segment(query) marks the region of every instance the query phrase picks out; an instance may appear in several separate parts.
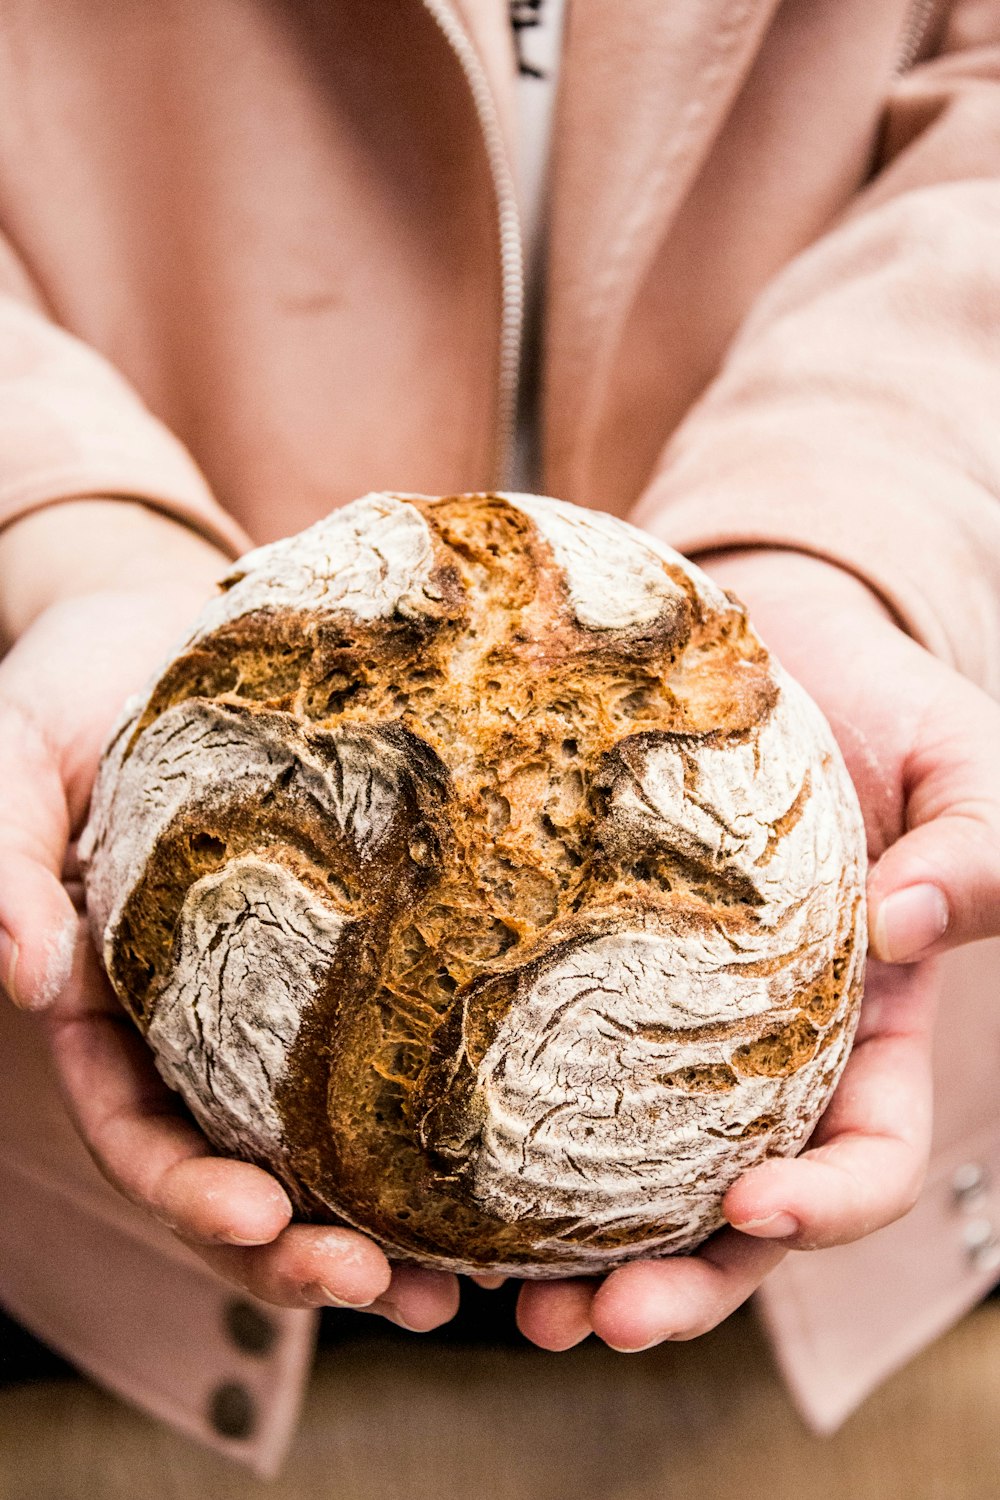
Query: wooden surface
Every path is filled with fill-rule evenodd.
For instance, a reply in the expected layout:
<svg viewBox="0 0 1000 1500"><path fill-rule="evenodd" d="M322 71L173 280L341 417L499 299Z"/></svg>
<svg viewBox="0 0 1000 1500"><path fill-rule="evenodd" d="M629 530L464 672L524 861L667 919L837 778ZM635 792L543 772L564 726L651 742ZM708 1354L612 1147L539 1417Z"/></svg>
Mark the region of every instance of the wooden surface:
<svg viewBox="0 0 1000 1500"><path fill-rule="evenodd" d="M79 1379L12 1386L0 1391L0 1500L337 1500L612 1500L932 1500L997 1500L1000 1495L1000 1300L981 1308L885 1386L835 1437L821 1440L807 1434L790 1408L750 1314L740 1313L719 1331L691 1345L669 1345L632 1357L617 1356L591 1341L560 1357L511 1343L495 1348L433 1342L371 1327L321 1351L298 1438L282 1478L268 1485L166 1431Z"/></svg>

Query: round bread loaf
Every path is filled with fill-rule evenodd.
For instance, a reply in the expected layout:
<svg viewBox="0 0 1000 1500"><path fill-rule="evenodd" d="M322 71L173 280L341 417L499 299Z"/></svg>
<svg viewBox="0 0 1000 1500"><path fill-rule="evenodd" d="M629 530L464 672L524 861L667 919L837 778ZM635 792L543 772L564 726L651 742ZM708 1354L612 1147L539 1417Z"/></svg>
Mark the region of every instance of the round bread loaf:
<svg viewBox="0 0 1000 1500"><path fill-rule="evenodd" d="M160 1071L221 1150L269 1166L286 1185L302 1219L357 1225L395 1257L429 1265L536 1277L598 1272L631 1259L689 1250L719 1226L722 1194L754 1162L800 1150L831 1094L850 1049L860 999L865 941L863 825L853 789L824 718L761 645L740 605L669 547L613 518L533 495L367 495L299 535L253 551L235 565L180 651L124 714L104 754L83 849L89 915L113 987L154 1050Z"/></svg>

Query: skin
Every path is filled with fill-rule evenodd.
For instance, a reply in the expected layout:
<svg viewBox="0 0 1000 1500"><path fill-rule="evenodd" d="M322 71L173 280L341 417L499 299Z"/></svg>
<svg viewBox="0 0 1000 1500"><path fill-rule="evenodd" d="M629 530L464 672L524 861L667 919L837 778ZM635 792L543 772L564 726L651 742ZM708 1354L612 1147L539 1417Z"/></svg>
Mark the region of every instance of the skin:
<svg viewBox="0 0 1000 1500"><path fill-rule="evenodd" d="M990 751L1000 738L1000 706L906 637L863 583L821 560L790 552L750 551L699 560L745 601L762 636L826 711L859 791L869 836L872 963L857 1040L844 1077L807 1151L795 1160L766 1162L736 1182L723 1204L730 1225L693 1256L629 1264L605 1277L524 1284L518 1298L518 1323L525 1336L545 1349L564 1349L593 1333L618 1350L633 1350L710 1330L746 1299L789 1249L815 1249L857 1239L906 1213L920 1190L929 1151L935 956L956 944L1000 934L1000 781ZM295 1226L281 1185L259 1168L218 1158L156 1073L147 1049L107 988L72 899L79 894L72 844L82 825L102 742L123 701L169 652L229 561L185 528L133 503L72 501L25 519L0 535L0 631L12 647L0 663L0 927L0 973L15 1004L42 1012L66 1101L97 1166L120 1191L168 1226L223 1276L261 1298L283 1306L358 1305L419 1332L446 1322L458 1308L458 1280L447 1273L391 1266L380 1249L356 1231ZM919 904L893 918L891 895L929 884L940 893L921 926Z"/></svg>

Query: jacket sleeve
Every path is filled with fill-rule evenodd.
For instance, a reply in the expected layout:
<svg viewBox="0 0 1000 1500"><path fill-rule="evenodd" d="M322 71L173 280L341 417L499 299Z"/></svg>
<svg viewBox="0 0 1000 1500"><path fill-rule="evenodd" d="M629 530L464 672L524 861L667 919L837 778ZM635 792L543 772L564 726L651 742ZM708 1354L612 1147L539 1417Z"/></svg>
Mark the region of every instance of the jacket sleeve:
<svg viewBox="0 0 1000 1500"><path fill-rule="evenodd" d="M881 594L909 631L931 650L991 691L1000 692L1000 6L969 3L953 7L941 50L898 80L887 106L878 167L866 187L827 234L779 273L757 301L713 383L674 434L632 519L692 556L716 548L765 545L809 551L856 573Z"/></svg>
<svg viewBox="0 0 1000 1500"><path fill-rule="evenodd" d="M234 557L251 545L244 531L215 500L201 472L179 441L153 416L123 377L100 355L56 325L47 315L41 300L11 247L0 237L0 527L46 505L73 498L98 496L130 499L151 506L191 526Z"/></svg>

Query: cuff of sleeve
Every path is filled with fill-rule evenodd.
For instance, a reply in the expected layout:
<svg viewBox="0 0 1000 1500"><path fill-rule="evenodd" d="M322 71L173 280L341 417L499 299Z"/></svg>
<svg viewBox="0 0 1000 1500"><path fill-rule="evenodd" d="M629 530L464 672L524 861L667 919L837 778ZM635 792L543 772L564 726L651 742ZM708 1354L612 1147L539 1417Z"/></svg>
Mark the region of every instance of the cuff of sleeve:
<svg viewBox="0 0 1000 1500"><path fill-rule="evenodd" d="M0 527L50 504L85 497L132 499L152 507L189 526L235 558L252 545L250 537L215 500L203 475L182 444L143 404L124 378L100 355L14 301L0 297Z"/></svg>
<svg viewBox="0 0 1000 1500"><path fill-rule="evenodd" d="M883 599L909 633L934 654L993 692L1000 688L1000 520L997 500L969 475L918 452L883 448L854 438L846 450L828 442L821 453L785 433L775 442L738 429L713 449L708 460L685 454L655 477L630 518L690 557L720 549L766 547L808 552L855 574Z"/></svg>
<svg viewBox="0 0 1000 1500"><path fill-rule="evenodd" d="M255 544L239 524L215 502L196 470L192 477L199 481L183 483L183 477L168 474L162 465L156 466L155 477L151 472L140 473L126 456L119 464L106 460L92 465L77 464L48 468L22 477L15 484L0 485L0 529L49 506L79 499L115 499L145 505L185 525L235 560ZM172 483L171 479L182 477L182 483Z"/></svg>

